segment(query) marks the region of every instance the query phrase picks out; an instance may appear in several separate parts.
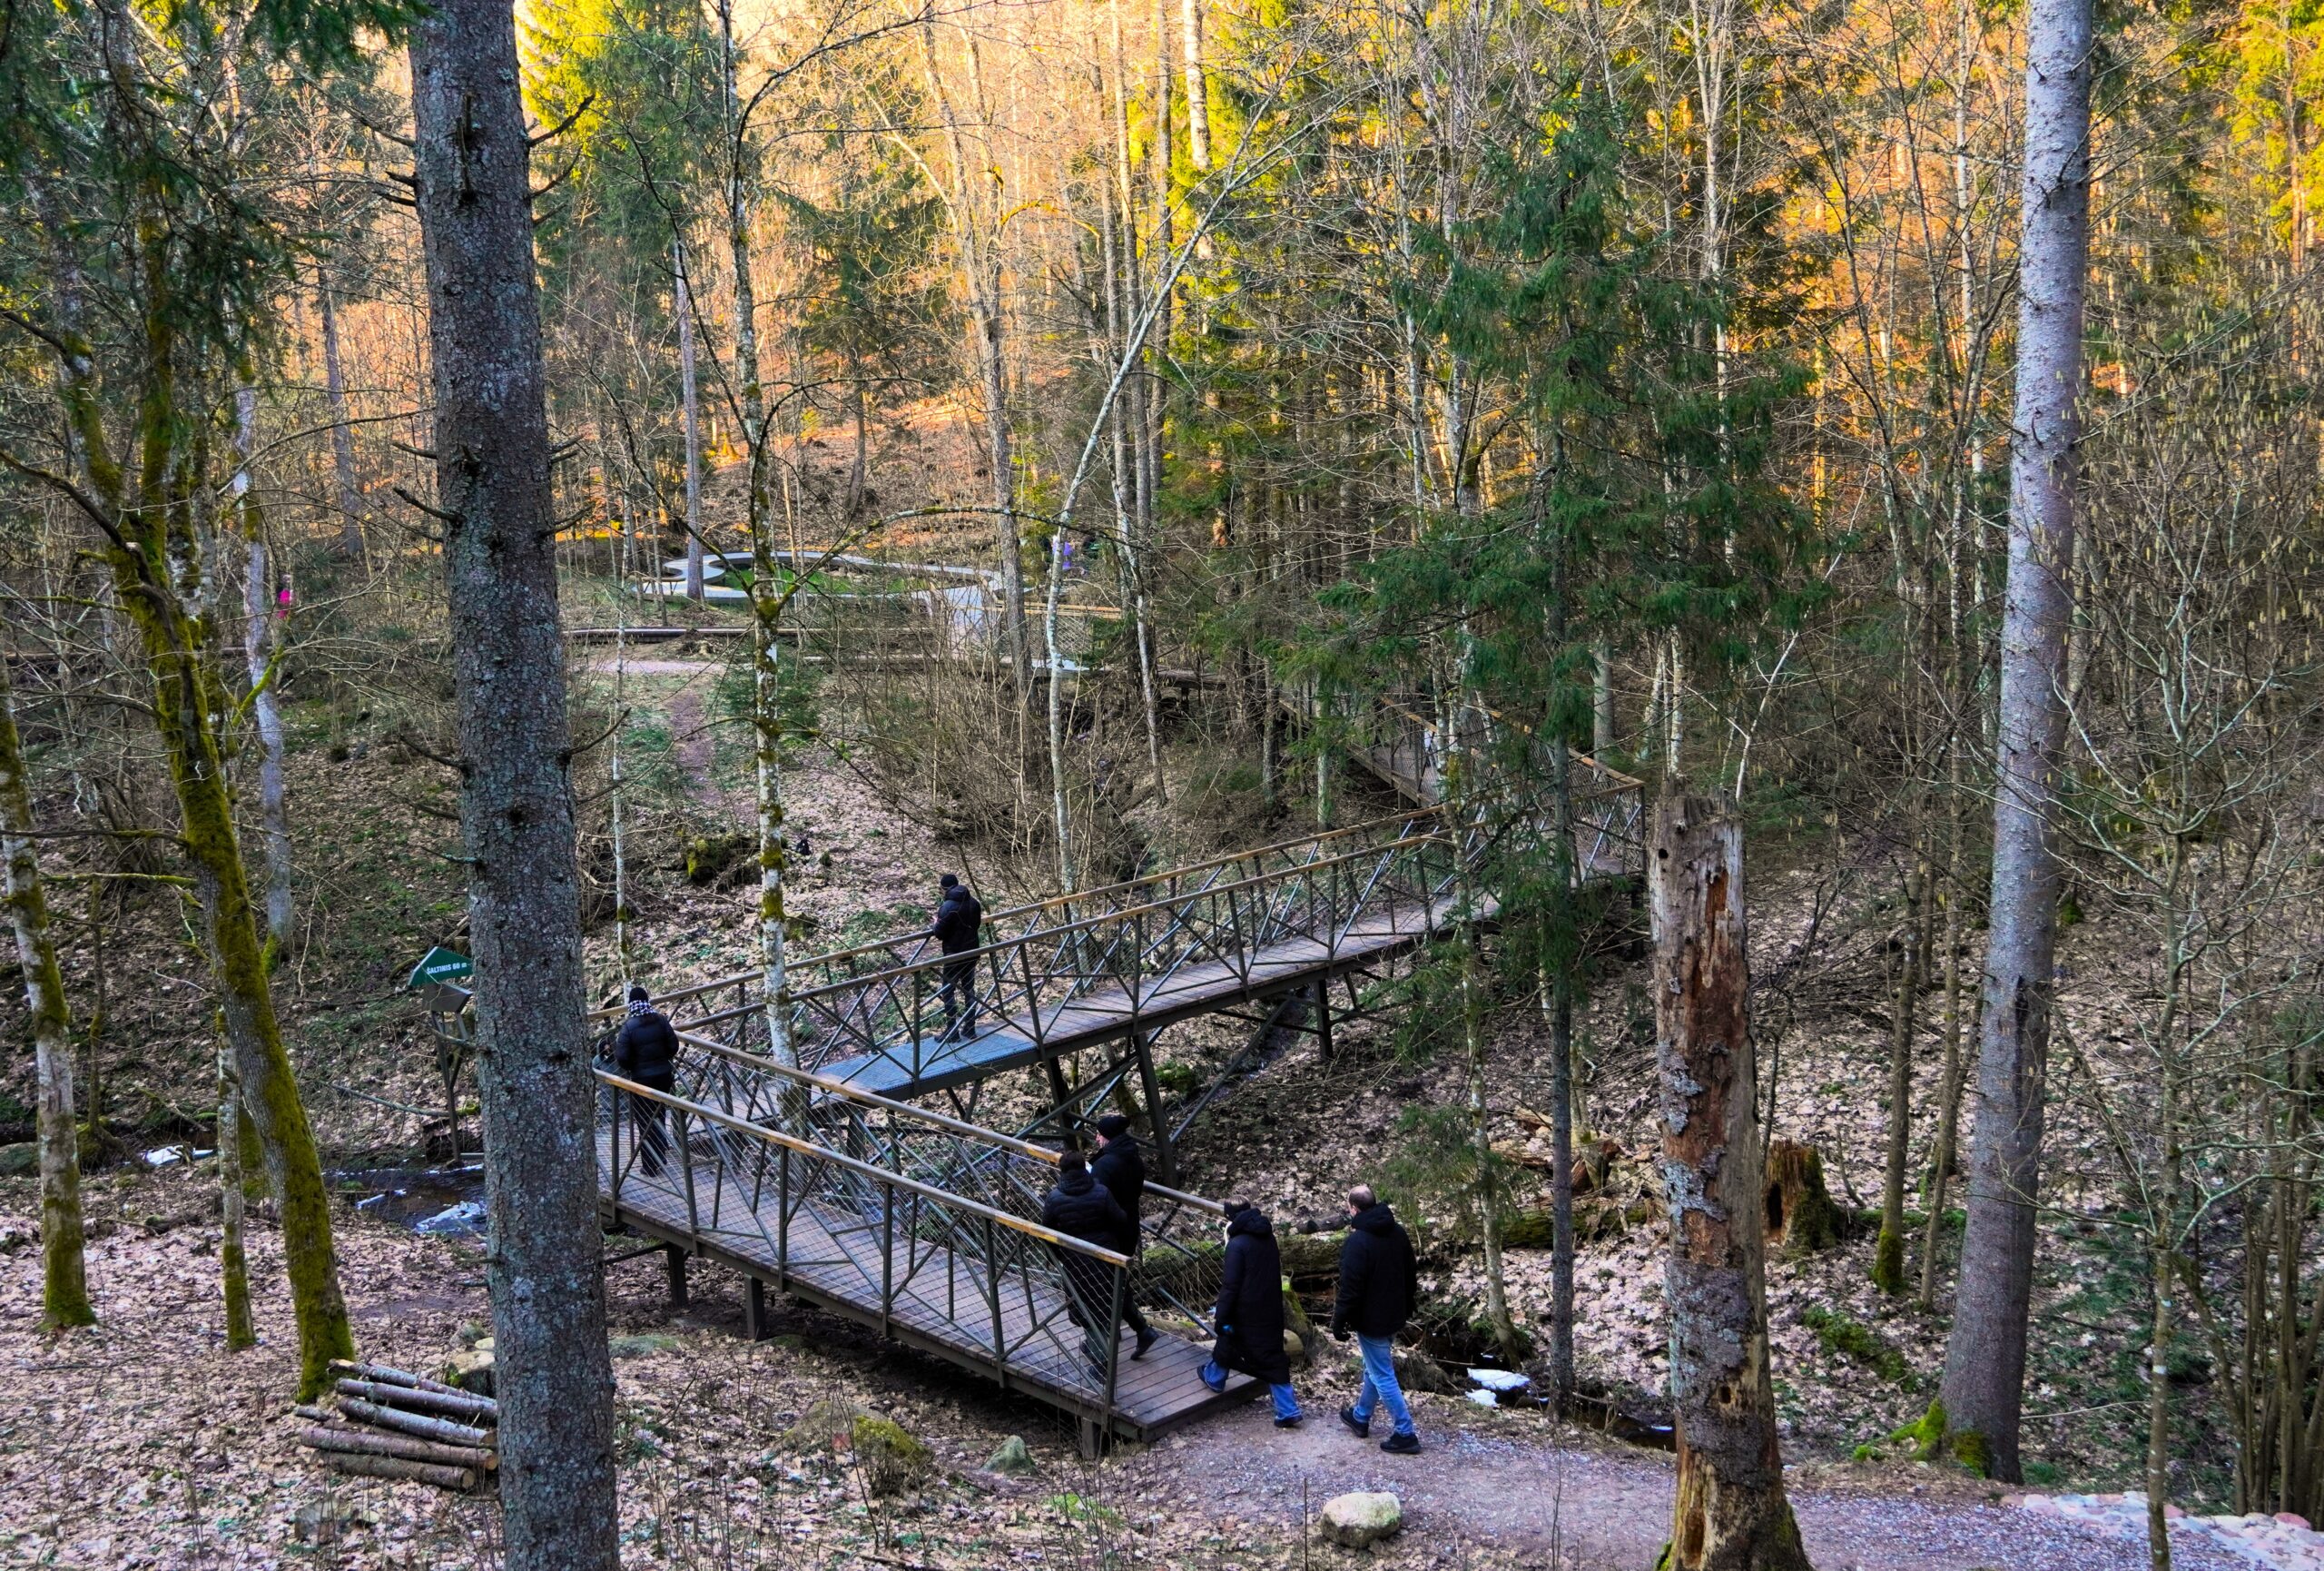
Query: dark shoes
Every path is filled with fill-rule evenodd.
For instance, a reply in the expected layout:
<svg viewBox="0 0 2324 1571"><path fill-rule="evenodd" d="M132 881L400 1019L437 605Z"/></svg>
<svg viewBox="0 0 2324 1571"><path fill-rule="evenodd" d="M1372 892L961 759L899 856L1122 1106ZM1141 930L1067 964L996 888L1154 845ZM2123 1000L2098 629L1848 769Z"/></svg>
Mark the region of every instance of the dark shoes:
<svg viewBox="0 0 2324 1571"><path fill-rule="evenodd" d="M1279 1429L1291 1429L1298 1428L1302 1422L1302 1416L1294 1416L1286 1418L1278 1418L1274 1420L1274 1426Z"/></svg>
<svg viewBox="0 0 2324 1571"><path fill-rule="evenodd" d="M1131 1357L1133 1361L1142 1359L1157 1342L1158 1334L1150 1328L1137 1332L1135 1348Z"/></svg>
<svg viewBox="0 0 2324 1571"><path fill-rule="evenodd" d="M1415 1433L1404 1432L1392 1435L1388 1439L1383 1442L1380 1448L1384 1452L1399 1455L1417 1454L1422 1448Z"/></svg>
<svg viewBox="0 0 2324 1571"><path fill-rule="evenodd" d="M1357 1418L1352 1405L1342 1408L1339 1414L1342 1422L1359 1438L1369 1438L1369 1420Z"/></svg>

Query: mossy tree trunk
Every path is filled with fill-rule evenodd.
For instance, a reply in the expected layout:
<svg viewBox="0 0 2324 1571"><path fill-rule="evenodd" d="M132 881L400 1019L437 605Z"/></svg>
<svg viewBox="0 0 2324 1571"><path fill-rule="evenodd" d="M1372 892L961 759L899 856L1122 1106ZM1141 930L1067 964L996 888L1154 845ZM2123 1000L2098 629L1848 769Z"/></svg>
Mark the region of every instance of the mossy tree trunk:
<svg viewBox="0 0 2324 1571"><path fill-rule="evenodd" d="M1669 1214L1670 1382L1676 1419L1678 1475L1672 1536L1660 1564L1673 1571L1792 1571L1808 1565L1784 1488L1770 1369L1764 1279L1763 1159L1756 1113L1756 1064L1748 1022L1741 830L1738 820L1712 799L1672 795L1657 805L1648 858L1664 1177Z"/></svg>
<svg viewBox="0 0 2324 1571"><path fill-rule="evenodd" d="M413 32L410 47L417 201L428 285L437 430L437 479L444 536L476 976L477 1046L489 1209L487 1282L493 1312L507 1563L512 1571L613 1571L619 1562L613 1398L598 1212L595 1082L589 1064L568 718L532 221L528 143L511 0L443 0Z"/></svg>
<svg viewBox="0 0 2324 1571"><path fill-rule="evenodd" d="M37 1139L41 1185L44 1271L43 1323L50 1328L92 1324L96 1318L87 1292L78 1148L74 1110L70 1021L32 833L35 825L5 658L0 657L0 855L5 855L5 895L23 973L35 1054Z"/></svg>
<svg viewBox="0 0 2324 1571"><path fill-rule="evenodd" d="M300 1342L300 1395L309 1398L323 1388L331 1359L354 1357L354 1340L338 1277L329 1206L318 1152L281 1037L226 775L221 726L234 706L218 663L213 588L204 578L202 498L211 459L203 429L187 416L174 281L182 260L159 191L140 197L145 208L136 231L143 321L140 323L143 361L129 464L116 457L95 383L94 357L81 331L78 281L68 254L60 258L56 311L60 397L88 486L82 506L107 536L106 560L118 604L136 630L149 678L151 710L180 813L182 845L203 921L204 937L249 1114L281 1211L284 1255Z"/></svg>

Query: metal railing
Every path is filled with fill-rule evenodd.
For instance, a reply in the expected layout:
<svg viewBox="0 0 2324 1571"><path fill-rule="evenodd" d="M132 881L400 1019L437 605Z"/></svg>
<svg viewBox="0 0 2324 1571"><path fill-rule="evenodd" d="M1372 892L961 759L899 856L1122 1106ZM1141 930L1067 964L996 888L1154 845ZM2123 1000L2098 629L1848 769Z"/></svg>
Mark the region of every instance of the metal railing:
<svg viewBox="0 0 2324 1571"><path fill-rule="evenodd" d="M599 1140L607 1198L617 1212L754 1268L767 1280L849 1306L886 1332L905 1332L988 1370L1004 1384L1029 1385L1094 1417L1115 1410L1120 1360L1124 1308L1140 1302L1190 1338L1208 1338L1223 1251L1216 1228L1224 1208L1198 1197L1149 1183L1136 1256L1051 1230L1039 1220L1059 1160L1058 1151L890 1100L687 1032L670 1092L651 1089L600 1067Z"/></svg>

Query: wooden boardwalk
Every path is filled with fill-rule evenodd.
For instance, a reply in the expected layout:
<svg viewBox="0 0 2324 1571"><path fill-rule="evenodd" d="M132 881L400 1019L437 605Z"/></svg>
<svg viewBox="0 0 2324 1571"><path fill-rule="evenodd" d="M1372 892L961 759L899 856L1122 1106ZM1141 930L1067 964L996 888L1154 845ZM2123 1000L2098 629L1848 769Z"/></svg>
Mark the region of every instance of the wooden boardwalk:
<svg viewBox="0 0 2324 1571"><path fill-rule="evenodd" d="M1118 1332L1111 1407L1103 1400L1104 1370L1093 1371L1061 1290L1037 1270L1000 1268L914 1236L919 1212L907 1194L842 1207L817 1199L795 1199L787 1211L772 1184L754 1197L697 1158L690 1187L674 1171L623 1178L615 1195L610 1127L601 1123L598 1139L601 1211L606 1224L655 1239L694 1257L715 1260L751 1278L753 1303L767 1289L783 1292L993 1380L1000 1388L1029 1395L1128 1439L1146 1440L1249 1399L1263 1388L1247 1376L1231 1376L1224 1393L1212 1393L1197 1377L1209 1350L1163 1328L1147 1358L1132 1362L1129 1334Z"/></svg>
<svg viewBox="0 0 2324 1571"><path fill-rule="evenodd" d="M1140 1033L1150 1033L1242 1003L1273 998L1384 963L1426 942L1448 924L1457 905L1449 898L1433 902L1407 901L1373 905L1328 939L1289 935L1257 948L1208 959L1183 961L1149 977L1096 986L1052 1004L982 1018L977 1037L964 1042L925 1034L822 1064L818 1072L883 1096L909 1101ZM1488 922L1498 908L1489 900L1480 902L1476 919Z"/></svg>

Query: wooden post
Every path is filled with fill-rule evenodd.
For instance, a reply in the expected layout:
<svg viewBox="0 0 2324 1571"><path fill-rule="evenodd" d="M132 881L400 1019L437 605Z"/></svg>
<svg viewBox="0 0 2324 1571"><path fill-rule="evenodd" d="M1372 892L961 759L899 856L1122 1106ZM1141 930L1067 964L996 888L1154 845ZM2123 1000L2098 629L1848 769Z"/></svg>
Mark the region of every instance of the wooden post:
<svg viewBox="0 0 2324 1571"><path fill-rule="evenodd" d="M688 1301L686 1273L686 1253L681 1246L668 1243L665 1248L668 1298L673 1307L684 1308Z"/></svg>
<svg viewBox="0 0 2324 1571"><path fill-rule="evenodd" d="M1328 988L1329 977L1319 978L1315 985L1315 1005L1317 1013L1317 1033L1319 1040L1319 1059L1326 1064L1333 1060L1334 1049Z"/></svg>
<svg viewBox="0 0 2324 1571"><path fill-rule="evenodd" d="M1649 844L1649 870L1664 1181L1669 1216L1670 1377L1679 1449L1673 1535L1658 1566L1665 1571L1805 1571L1808 1565L1784 1490L1770 1375L1765 1298L1761 1143L1756 1123L1756 1069L1748 1025L1740 823L1716 799L1670 795L1657 805Z"/></svg>
<svg viewBox="0 0 2324 1571"><path fill-rule="evenodd" d="M754 1342L767 1339L772 1334L768 1328L765 1284L761 1278L751 1276L746 1279L743 1323L745 1339Z"/></svg>

